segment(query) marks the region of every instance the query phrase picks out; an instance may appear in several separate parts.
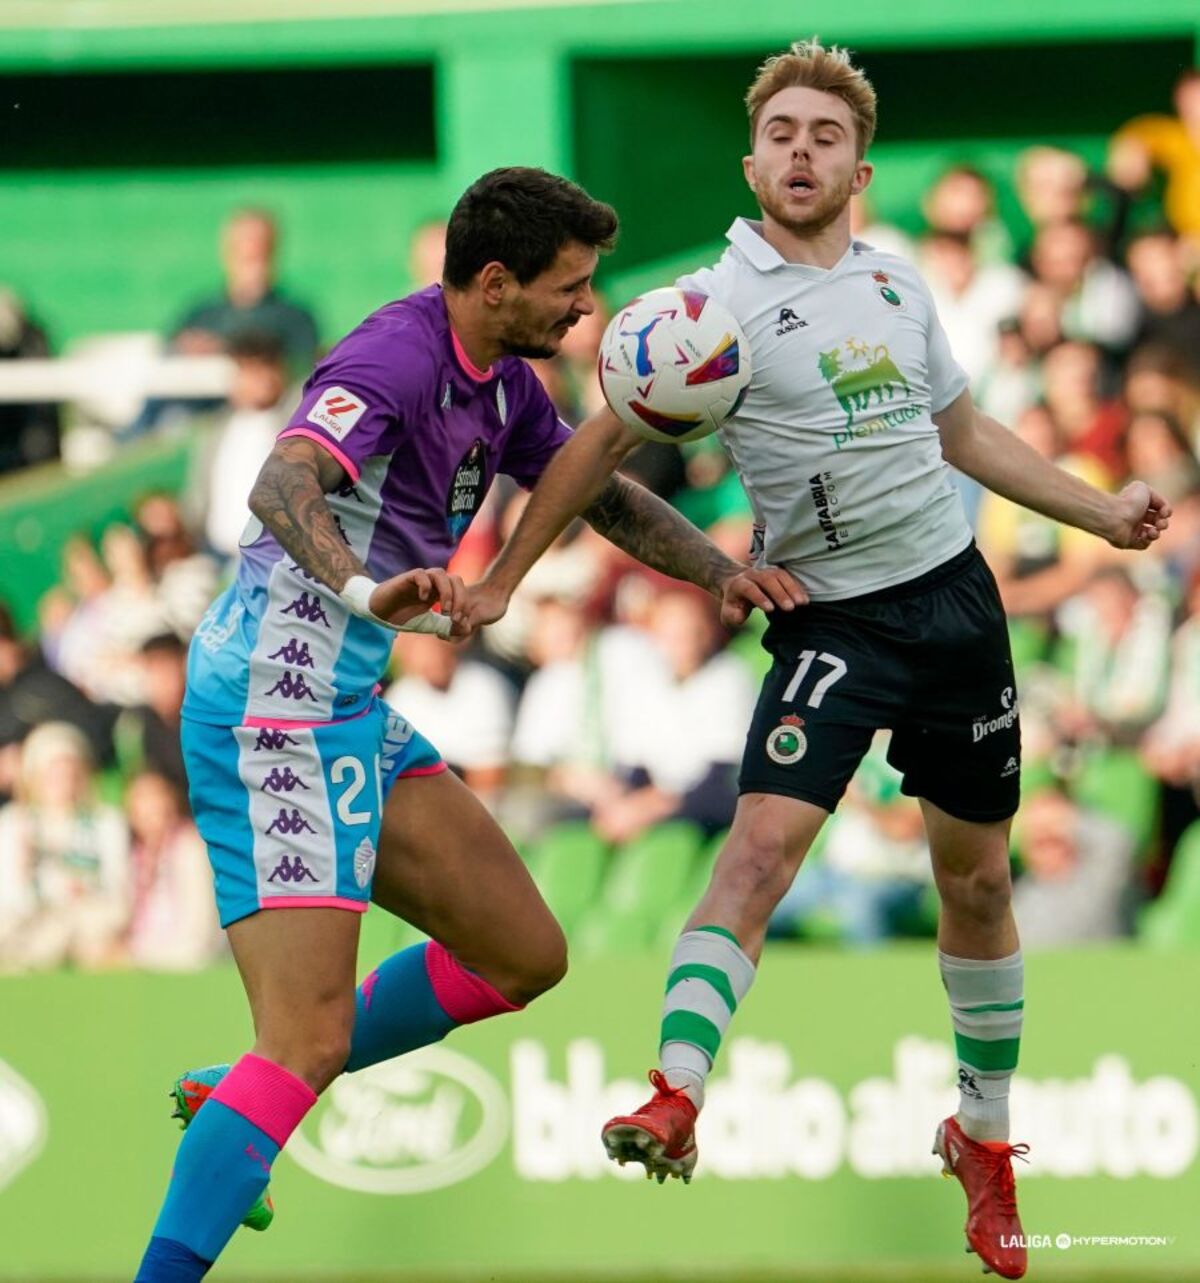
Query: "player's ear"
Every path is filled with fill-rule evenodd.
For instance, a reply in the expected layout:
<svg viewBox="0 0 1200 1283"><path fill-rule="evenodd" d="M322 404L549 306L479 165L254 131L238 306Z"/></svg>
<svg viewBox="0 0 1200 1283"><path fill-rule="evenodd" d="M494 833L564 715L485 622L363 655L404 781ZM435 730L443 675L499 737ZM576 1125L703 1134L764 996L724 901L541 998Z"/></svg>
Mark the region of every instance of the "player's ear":
<svg viewBox="0 0 1200 1283"><path fill-rule="evenodd" d="M754 159L753 154L742 157L742 161L744 177L747 184L751 190L756 192L753 163Z"/></svg>
<svg viewBox="0 0 1200 1283"><path fill-rule="evenodd" d="M868 187L873 177L874 169L873 164L860 160L851 183L851 195L858 195Z"/></svg>
<svg viewBox="0 0 1200 1283"><path fill-rule="evenodd" d="M479 273L479 284L485 303L492 306L499 306L502 301L506 286L510 283L510 275L507 268L497 260L486 264Z"/></svg>

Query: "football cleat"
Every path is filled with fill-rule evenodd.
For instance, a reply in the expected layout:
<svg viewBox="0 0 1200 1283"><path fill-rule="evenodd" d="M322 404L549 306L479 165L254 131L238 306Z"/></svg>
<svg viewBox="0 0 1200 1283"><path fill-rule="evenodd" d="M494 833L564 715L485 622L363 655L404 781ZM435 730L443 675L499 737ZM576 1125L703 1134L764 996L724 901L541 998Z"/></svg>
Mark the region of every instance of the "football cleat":
<svg viewBox="0 0 1200 1283"><path fill-rule="evenodd" d="M951 1116L938 1125L932 1152L943 1160L943 1176L957 1177L967 1195L966 1252L978 1254L984 1274L993 1273L1007 1279L1022 1279L1027 1269L1027 1252L1016 1203L1016 1189L1012 1166L1013 1157L1026 1161L1030 1146L1023 1144L1014 1146L1001 1142L979 1142L967 1136L955 1118Z"/></svg>
<svg viewBox="0 0 1200 1283"><path fill-rule="evenodd" d="M178 1078L169 1093L175 1104L171 1117L180 1120L181 1129L186 1130L196 1113L232 1066L228 1064L220 1064L188 1072ZM264 1231L269 1227L276 1215L268 1189L264 1189L242 1220L242 1224L253 1230Z"/></svg>
<svg viewBox="0 0 1200 1283"><path fill-rule="evenodd" d="M641 1162L645 1167L647 1178L655 1177L661 1185L670 1175L689 1183L698 1158L693 1130L698 1111L683 1089L671 1087L660 1070L650 1071L649 1079L655 1090L654 1096L631 1115L617 1116L609 1120L602 1129L602 1139L609 1157L623 1167L627 1161Z"/></svg>

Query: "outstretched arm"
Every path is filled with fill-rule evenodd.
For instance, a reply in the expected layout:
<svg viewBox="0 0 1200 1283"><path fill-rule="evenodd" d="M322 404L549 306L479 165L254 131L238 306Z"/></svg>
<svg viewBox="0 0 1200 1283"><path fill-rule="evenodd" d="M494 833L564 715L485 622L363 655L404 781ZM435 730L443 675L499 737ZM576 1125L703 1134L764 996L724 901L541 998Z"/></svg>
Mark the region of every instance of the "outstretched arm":
<svg viewBox="0 0 1200 1283"><path fill-rule="evenodd" d="M1169 503L1142 481L1131 482L1117 495L1106 494L1051 463L998 422L979 411L966 391L935 416L946 460L990 490L1022 506L1105 539L1115 547L1142 550L1158 539L1167 526L1171 511Z"/></svg>
<svg viewBox="0 0 1200 1283"><path fill-rule="evenodd" d="M561 448L539 480L518 525L485 578L472 591L472 623L475 627L499 619L520 580L575 516L580 515L616 545L655 570L695 583L722 601L722 618L730 627L742 622L752 607L789 609L808 600L803 589L789 574L776 568L750 569L731 559L686 519L639 484L613 473L616 467L641 440L606 408L587 420Z"/></svg>

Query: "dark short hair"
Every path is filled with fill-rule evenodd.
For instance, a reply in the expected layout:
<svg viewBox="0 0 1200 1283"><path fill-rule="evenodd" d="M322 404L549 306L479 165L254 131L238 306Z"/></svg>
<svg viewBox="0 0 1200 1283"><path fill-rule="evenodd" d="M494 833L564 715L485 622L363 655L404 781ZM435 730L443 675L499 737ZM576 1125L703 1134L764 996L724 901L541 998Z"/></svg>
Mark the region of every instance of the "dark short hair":
<svg viewBox="0 0 1200 1283"><path fill-rule="evenodd" d="M229 340L227 346L227 354L236 361L254 361L277 366L284 366L286 358L284 347L279 338L273 334L260 330L248 329L235 334Z"/></svg>
<svg viewBox="0 0 1200 1283"><path fill-rule="evenodd" d="M560 249L571 240L602 251L612 248L619 222L613 207L591 198L583 189L566 179L538 168L508 167L491 171L474 182L459 199L451 214L447 229L443 283L452 288L465 288L488 262L498 261L510 270L520 284L527 284L552 265Z"/></svg>

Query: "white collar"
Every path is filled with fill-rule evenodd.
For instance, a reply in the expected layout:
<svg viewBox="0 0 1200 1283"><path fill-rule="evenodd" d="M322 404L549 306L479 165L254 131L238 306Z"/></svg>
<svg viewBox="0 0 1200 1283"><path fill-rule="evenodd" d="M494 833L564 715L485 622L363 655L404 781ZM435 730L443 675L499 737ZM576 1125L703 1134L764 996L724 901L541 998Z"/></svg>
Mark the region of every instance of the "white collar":
<svg viewBox="0 0 1200 1283"><path fill-rule="evenodd" d="M838 271L855 252L855 242L851 242L843 256L831 268L827 269L812 265L789 262L772 246L768 243L763 235L761 221L737 217L726 232L727 240L738 249L757 270L767 272L783 268L787 268L816 280L826 279Z"/></svg>

